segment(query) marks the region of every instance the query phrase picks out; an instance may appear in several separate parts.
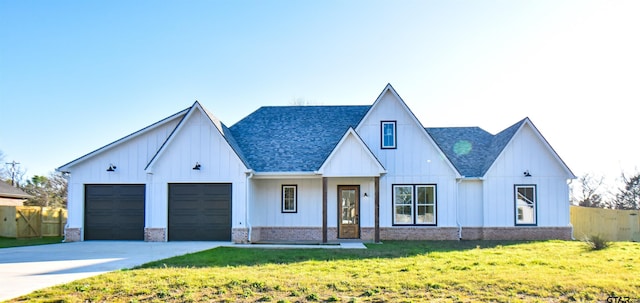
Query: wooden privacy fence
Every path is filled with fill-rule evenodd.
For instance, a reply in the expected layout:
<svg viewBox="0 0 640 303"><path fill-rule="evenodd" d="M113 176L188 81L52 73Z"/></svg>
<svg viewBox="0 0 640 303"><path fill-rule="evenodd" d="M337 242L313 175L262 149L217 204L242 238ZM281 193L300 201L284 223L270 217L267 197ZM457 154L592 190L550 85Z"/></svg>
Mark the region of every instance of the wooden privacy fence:
<svg viewBox="0 0 640 303"><path fill-rule="evenodd" d="M0 206L0 236L12 238L27 238L49 236L62 236L64 233L64 229L67 219L67 210L60 208L55 208L31 206Z"/></svg>
<svg viewBox="0 0 640 303"><path fill-rule="evenodd" d="M574 230L574 238L581 240L588 236L600 236L610 241L633 241L640 242L640 210L620 210L582 207L578 206L571 206L570 211L570 220Z"/></svg>

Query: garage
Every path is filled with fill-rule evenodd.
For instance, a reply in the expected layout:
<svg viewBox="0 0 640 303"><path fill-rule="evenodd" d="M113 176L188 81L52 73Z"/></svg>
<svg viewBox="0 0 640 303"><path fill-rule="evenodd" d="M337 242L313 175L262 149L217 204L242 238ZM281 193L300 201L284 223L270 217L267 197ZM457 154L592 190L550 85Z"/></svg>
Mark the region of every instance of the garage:
<svg viewBox="0 0 640 303"><path fill-rule="evenodd" d="M227 183L206 183L187 184L178 183L174 184L169 184L169 200L168 241L231 241L231 193L232 185Z"/></svg>
<svg viewBox="0 0 640 303"><path fill-rule="evenodd" d="M137 184L95 184L91 185L85 185L84 240L144 240L144 229L145 185Z"/></svg>

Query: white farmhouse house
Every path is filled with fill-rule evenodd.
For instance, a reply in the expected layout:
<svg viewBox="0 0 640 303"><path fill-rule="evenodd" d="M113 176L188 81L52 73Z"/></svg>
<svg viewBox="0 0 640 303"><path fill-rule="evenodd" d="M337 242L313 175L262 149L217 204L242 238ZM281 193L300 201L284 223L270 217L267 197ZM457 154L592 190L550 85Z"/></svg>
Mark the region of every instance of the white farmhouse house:
<svg viewBox="0 0 640 303"><path fill-rule="evenodd" d="M294 106L262 107L228 128L198 102L154 124L59 167L69 178L67 241L120 239L154 241L207 240L245 242L335 242L344 239L356 239L364 241L442 239L570 239L568 180L575 176L527 117L495 135L476 127L442 128L425 128L391 86L387 85L371 106Z"/></svg>

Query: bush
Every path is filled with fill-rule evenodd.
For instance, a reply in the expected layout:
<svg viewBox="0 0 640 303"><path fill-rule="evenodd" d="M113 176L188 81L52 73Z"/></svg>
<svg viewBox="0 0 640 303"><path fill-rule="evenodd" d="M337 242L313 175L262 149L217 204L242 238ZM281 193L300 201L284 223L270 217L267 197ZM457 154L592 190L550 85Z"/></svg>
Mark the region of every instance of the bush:
<svg viewBox="0 0 640 303"><path fill-rule="evenodd" d="M587 245L590 250L601 250L607 248L611 245L611 242L606 240L605 238L597 235L593 235L589 237L586 237L584 241Z"/></svg>

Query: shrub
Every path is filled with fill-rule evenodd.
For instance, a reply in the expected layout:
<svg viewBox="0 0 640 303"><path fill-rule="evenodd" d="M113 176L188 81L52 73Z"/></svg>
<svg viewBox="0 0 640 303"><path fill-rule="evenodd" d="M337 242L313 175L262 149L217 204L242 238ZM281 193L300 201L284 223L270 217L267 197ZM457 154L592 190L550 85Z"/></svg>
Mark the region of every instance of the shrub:
<svg viewBox="0 0 640 303"><path fill-rule="evenodd" d="M611 245L611 242L606 240L604 237L597 235L593 235L589 237L586 237L584 241L587 245L590 250L601 250L607 248Z"/></svg>

